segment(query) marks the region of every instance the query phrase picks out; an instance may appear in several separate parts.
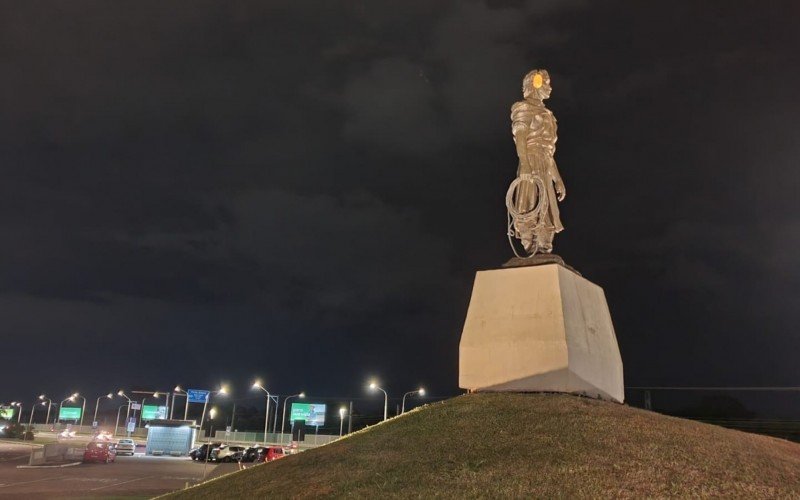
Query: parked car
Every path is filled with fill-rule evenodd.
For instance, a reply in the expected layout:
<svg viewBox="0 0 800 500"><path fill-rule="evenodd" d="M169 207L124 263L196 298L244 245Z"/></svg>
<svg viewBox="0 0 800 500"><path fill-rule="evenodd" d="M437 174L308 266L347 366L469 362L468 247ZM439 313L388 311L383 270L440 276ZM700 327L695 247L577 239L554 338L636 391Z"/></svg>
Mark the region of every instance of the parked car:
<svg viewBox="0 0 800 500"><path fill-rule="evenodd" d="M263 462L272 461L283 457L287 454L282 447L274 446L257 446L259 445L248 448L245 452L243 457L243 461L248 462Z"/></svg>
<svg viewBox="0 0 800 500"><path fill-rule="evenodd" d="M204 461L208 452L208 459L215 448L222 446L222 442L216 442L209 445L208 443L204 444L199 447L193 449L189 452L189 456L196 461ZM208 450L210 445L211 451L206 451Z"/></svg>
<svg viewBox="0 0 800 500"><path fill-rule="evenodd" d="M102 462L109 463L115 461L116 453L115 447L112 443L93 441L88 443L84 453L83 460L84 463L91 462Z"/></svg>
<svg viewBox="0 0 800 500"><path fill-rule="evenodd" d="M260 445L254 445L246 449L242 461L245 462L260 462L265 461L266 456L268 447Z"/></svg>
<svg viewBox="0 0 800 500"><path fill-rule="evenodd" d="M235 446L223 445L212 450L209 460L217 462L226 462L239 461L242 457L245 451L244 446Z"/></svg>
<svg viewBox="0 0 800 500"><path fill-rule="evenodd" d="M266 461L271 461L286 457L286 451L281 447L273 447L268 448L267 456L266 457Z"/></svg>
<svg viewBox="0 0 800 500"><path fill-rule="evenodd" d="M117 454L128 454L133 457L136 447L134 440L130 439L120 439L116 446L116 450Z"/></svg>

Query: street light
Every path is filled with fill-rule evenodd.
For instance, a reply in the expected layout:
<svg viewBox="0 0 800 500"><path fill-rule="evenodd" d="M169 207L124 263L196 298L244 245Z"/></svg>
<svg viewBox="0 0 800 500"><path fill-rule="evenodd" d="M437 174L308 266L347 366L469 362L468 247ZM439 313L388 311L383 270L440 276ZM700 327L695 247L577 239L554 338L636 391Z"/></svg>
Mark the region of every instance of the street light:
<svg viewBox="0 0 800 500"><path fill-rule="evenodd" d="M28 429L26 431L23 435L23 440L25 440L28 432L31 432L31 436L32 434L32 426L35 409L37 405L35 402L31 407L31 412L30 416ZM44 405L47 404L43 401L41 401L40 405Z"/></svg>
<svg viewBox="0 0 800 500"><path fill-rule="evenodd" d="M384 416L383 420L386 421L388 416L388 395L386 391L382 388L378 386L375 382L371 382L369 386L370 389L375 390L379 390L383 392L385 397L384 412Z"/></svg>
<svg viewBox="0 0 800 500"><path fill-rule="evenodd" d="M211 431L208 438L207 443L205 461L203 473L203 479L205 480L208 461L209 456L211 451L211 440L213 433L213 420L217 412L216 408L212 408L209 412L210 430Z"/></svg>
<svg viewBox="0 0 800 500"><path fill-rule="evenodd" d="M18 408L18 423L19 425L20 421L22 413L22 403L20 402L13 402L12 401L11 406L17 406Z"/></svg>
<svg viewBox="0 0 800 500"><path fill-rule="evenodd" d="M39 396L39 399L43 401L44 403L44 400L48 401L48 408L46 416L45 425L46 426L49 420L50 410L52 405L53 405L52 401L43 394Z"/></svg>
<svg viewBox="0 0 800 500"><path fill-rule="evenodd" d="M267 397L266 402L265 416L264 431L264 444L266 447L267 441L268 428L269 420L269 416L270 404L272 397L269 391L263 387L260 380L256 380L253 385L251 389L259 389L266 393Z"/></svg>
<svg viewBox="0 0 800 500"><path fill-rule="evenodd" d="M120 389L117 394L118 395L126 398L128 402L127 405L126 417L125 422L125 426L127 434L128 437L130 437L130 432L126 429L128 429L128 424L130 416L130 412L132 400L126 395L122 389Z"/></svg>
<svg viewBox="0 0 800 500"><path fill-rule="evenodd" d="M83 401L81 414L79 427L82 427L83 425L85 410L86 402L86 398L82 396L78 393L77 392L72 395L73 398L77 398L79 397L84 400Z"/></svg>
<svg viewBox="0 0 800 500"><path fill-rule="evenodd" d="M341 437L343 432L343 420L347 410L346 409L345 407L340 407L339 411L340 421L340 432L339 436Z"/></svg>
<svg viewBox="0 0 800 500"><path fill-rule="evenodd" d="M405 400L407 396L413 394L417 394L421 397L425 396L425 392L426 393L424 388L420 387L418 390L406 392L403 396L402 401L401 409L401 413L402 415L405 411Z"/></svg>
<svg viewBox="0 0 800 500"><path fill-rule="evenodd" d="M61 401L59 408L62 408L65 401L66 402L67 401L74 402L76 397L74 394L70 396ZM61 415L60 417L61 411L59 411L58 421L61 422Z"/></svg>
<svg viewBox="0 0 800 500"><path fill-rule="evenodd" d="M223 385L218 391L209 391L205 399L203 410L203 414L201 415L200 430L202 431L205 416L208 403L212 396L217 394L226 395L228 394L227 386Z"/></svg>
<svg viewBox="0 0 800 500"><path fill-rule="evenodd" d="M141 410L139 416L139 427L141 428L143 425L143 415L146 398L147 397L143 397L142 399L141 406ZM151 395L155 398L161 397L159 392L155 392Z"/></svg>
<svg viewBox="0 0 800 500"><path fill-rule="evenodd" d="M97 416L99 407L99 401L104 397L111 399L113 398L113 393L108 393L107 395L98 397L96 401L96 406L93 419L93 428L94 426L94 422L98 421L97 420Z"/></svg>
<svg viewBox="0 0 800 500"><path fill-rule="evenodd" d="M118 407L118 411L116 419L115 424L114 436L118 435L117 434L118 425L120 416L121 409L127 405L128 403L124 404L122 404L122 405Z"/></svg>
<svg viewBox="0 0 800 500"><path fill-rule="evenodd" d="M182 389L180 385L178 385L173 389L172 407L170 413L170 419L174 418L173 417L174 411L175 398L178 394L182 394L186 399L185 403L184 420L187 420L188 416L188 393Z"/></svg>
<svg viewBox="0 0 800 500"><path fill-rule="evenodd" d="M281 446L283 443L284 428L285 420L286 405L290 398L296 397L301 398L305 398L305 393L301 391L301 393L294 395L289 396L284 399L282 416L281 435Z"/></svg>

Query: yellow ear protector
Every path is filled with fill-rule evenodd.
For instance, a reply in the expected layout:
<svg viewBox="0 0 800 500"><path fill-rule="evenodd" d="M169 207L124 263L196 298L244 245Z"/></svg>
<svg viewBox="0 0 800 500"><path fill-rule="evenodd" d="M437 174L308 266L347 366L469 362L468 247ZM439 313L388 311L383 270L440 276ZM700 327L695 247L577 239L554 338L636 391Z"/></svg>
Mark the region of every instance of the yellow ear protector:
<svg viewBox="0 0 800 500"><path fill-rule="evenodd" d="M532 79L533 87L537 89L541 88L543 85L543 78L541 74L540 73L536 73L533 77Z"/></svg>

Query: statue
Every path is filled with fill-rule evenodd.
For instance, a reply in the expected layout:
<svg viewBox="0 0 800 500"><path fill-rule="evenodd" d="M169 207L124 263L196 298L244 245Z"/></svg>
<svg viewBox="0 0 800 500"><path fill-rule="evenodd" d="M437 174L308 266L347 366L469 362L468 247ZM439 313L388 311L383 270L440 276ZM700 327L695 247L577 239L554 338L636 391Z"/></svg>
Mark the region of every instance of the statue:
<svg viewBox="0 0 800 500"><path fill-rule="evenodd" d="M544 70L533 70L524 77L522 88L524 100L515 103L511 109L512 131L519 161L516 179L511 184L506 195L506 204L508 212L508 237L515 254L519 257L511 237L519 238L528 258L538 253L551 253L554 234L563 230L557 202L565 198L566 192L564 184L553 157L557 138L556 119L550 110L545 107L543 100L549 98L552 89L548 72Z"/></svg>

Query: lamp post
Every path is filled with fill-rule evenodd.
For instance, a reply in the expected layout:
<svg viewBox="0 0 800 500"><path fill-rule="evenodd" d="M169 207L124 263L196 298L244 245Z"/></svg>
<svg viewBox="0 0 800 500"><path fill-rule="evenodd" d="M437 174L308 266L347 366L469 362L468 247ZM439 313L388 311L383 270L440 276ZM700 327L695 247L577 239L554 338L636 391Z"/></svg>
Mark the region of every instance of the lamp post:
<svg viewBox="0 0 800 500"><path fill-rule="evenodd" d="M187 420L188 416L188 393L182 389L180 385L179 385L174 388L173 392L172 405L170 413L170 419L174 418L173 417L174 411L175 397L181 393L186 399L185 403L184 420Z"/></svg>
<svg viewBox="0 0 800 500"><path fill-rule="evenodd" d="M212 396L218 394L227 395L228 393L227 387L223 385L218 391L209 391L209 392L204 403L203 412L201 416L200 429L202 431L205 416L208 403ZM188 401L188 396L187 399Z"/></svg>
<svg viewBox="0 0 800 500"><path fill-rule="evenodd" d="M129 419L132 400L125 394L123 390L120 389L117 394L118 395L122 397L125 397L128 402L127 405L126 417L125 422L125 426L128 438L129 436L130 438L130 433L131 432L127 431L128 427L128 423Z"/></svg>
<svg viewBox="0 0 800 500"><path fill-rule="evenodd" d="M75 395L72 395L62 400L59 406L59 408L62 408L64 403L67 401L74 402L75 400ZM60 424L61 422L61 418L60 414L61 412L59 410L58 421Z"/></svg>
<svg viewBox="0 0 800 500"><path fill-rule="evenodd" d="M282 416L281 435L281 446L283 443L284 428L285 420L286 404L291 398L296 397L301 398L305 398L305 392L300 393L295 395L288 396L284 399Z"/></svg>
<svg viewBox="0 0 800 500"><path fill-rule="evenodd" d="M423 388L419 388L418 390L406 392L403 396L402 401L401 409L401 413L402 415L405 411L405 401L406 397L412 394L416 394L418 393L421 397L426 395L425 394L425 389Z"/></svg>
<svg viewBox="0 0 800 500"><path fill-rule="evenodd" d="M341 437L343 433L343 420L346 413L346 408L342 406L339 410L340 422L340 432L339 437Z"/></svg>
<svg viewBox="0 0 800 500"><path fill-rule="evenodd" d="M18 410L18 424L20 423L22 412L22 403L20 402L12 402L11 405L13 406L17 406Z"/></svg>
<svg viewBox="0 0 800 500"><path fill-rule="evenodd" d="M39 399L43 401L44 402L45 400L48 401L48 408L45 421L45 427L47 424L49 419L50 411L52 405L52 401L43 394L39 396Z"/></svg>
<svg viewBox="0 0 800 500"><path fill-rule="evenodd" d="M120 406L119 406L116 420L115 425L114 436L118 435L117 434L118 424L120 416L121 409L127 405L127 403Z"/></svg>
<svg viewBox="0 0 800 500"><path fill-rule="evenodd" d="M99 407L99 403L100 399L104 398L112 399L113 397L113 393L108 393L107 395L98 397L96 401L96 405L93 420L93 427L95 422L97 421L97 416Z"/></svg>
<svg viewBox="0 0 800 500"><path fill-rule="evenodd" d="M267 395L266 402L265 416L264 431L264 445L266 446L267 442L267 438L269 421L269 414L271 398L272 397L268 390L264 388L260 381L256 380L251 388L255 389L259 389L263 391Z"/></svg>
<svg viewBox="0 0 800 500"><path fill-rule="evenodd" d="M209 456L211 451L211 438L213 434L213 420L216 414L216 408L212 408L209 412L210 429L211 431L208 438L206 446L205 463L204 465L203 478L205 480L208 461Z"/></svg>
<svg viewBox="0 0 800 500"><path fill-rule="evenodd" d="M86 402L86 398L82 396L78 393L77 392L72 395L73 398L79 398L83 399L81 414L79 427L82 427L83 425L85 410Z"/></svg>
<svg viewBox="0 0 800 500"><path fill-rule="evenodd" d="M143 415L146 398L147 397L143 397L142 400L141 407L142 405L141 410L139 416L139 427L141 428L143 425ZM151 395L155 398L161 397L160 396L159 392L156 392Z"/></svg>
<svg viewBox="0 0 800 500"><path fill-rule="evenodd" d="M385 397L384 412L383 422L384 421L386 421L388 417L388 395L386 391L382 388L378 386L375 382L371 382L373 383L370 383L369 388L373 390L379 390L383 392Z"/></svg>

